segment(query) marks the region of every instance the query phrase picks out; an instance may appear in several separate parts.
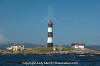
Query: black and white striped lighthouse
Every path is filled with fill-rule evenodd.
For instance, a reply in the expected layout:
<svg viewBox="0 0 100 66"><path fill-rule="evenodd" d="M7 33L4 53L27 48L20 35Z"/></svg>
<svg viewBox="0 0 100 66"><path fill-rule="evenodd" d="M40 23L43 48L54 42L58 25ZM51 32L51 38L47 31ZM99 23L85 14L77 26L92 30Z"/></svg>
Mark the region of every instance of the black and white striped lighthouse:
<svg viewBox="0 0 100 66"><path fill-rule="evenodd" d="M53 31L52 27L53 29L53 24L51 18L48 22L48 38L47 43L47 47L53 47Z"/></svg>

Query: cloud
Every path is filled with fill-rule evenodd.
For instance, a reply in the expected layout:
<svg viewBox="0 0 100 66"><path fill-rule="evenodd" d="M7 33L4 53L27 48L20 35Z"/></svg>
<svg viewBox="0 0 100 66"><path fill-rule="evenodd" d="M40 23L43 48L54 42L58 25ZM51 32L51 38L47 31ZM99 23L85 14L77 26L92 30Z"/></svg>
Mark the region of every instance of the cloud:
<svg viewBox="0 0 100 66"><path fill-rule="evenodd" d="M4 34L0 34L0 44L6 44L8 42L8 38L3 35Z"/></svg>

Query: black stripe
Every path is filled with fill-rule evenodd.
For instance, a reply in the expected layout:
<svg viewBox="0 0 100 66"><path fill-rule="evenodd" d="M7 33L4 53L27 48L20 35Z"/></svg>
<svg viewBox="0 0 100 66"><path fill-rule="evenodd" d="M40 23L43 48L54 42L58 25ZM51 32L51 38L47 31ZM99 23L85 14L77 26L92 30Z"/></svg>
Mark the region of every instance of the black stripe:
<svg viewBox="0 0 100 66"><path fill-rule="evenodd" d="M53 33L52 32L48 32L48 37L53 37Z"/></svg>
<svg viewBox="0 0 100 66"><path fill-rule="evenodd" d="M53 43L48 43L47 47L53 47Z"/></svg>
<svg viewBox="0 0 100 66"><path fill-rule="evenodd" d="M52 24L48 24L48 27L52 27Z"/></svg>

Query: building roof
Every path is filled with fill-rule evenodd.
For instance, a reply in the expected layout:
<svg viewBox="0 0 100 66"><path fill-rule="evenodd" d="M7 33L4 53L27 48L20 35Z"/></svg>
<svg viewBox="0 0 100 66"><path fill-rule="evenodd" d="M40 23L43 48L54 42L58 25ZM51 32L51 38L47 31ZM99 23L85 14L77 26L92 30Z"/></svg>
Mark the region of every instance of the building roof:
<svg viewBox="0 0 100 66"><path fill-rule="evenodd" d="M24 46L21 44L15 43L17 44L13 44L12 46Z"/></svg>
<svg viewBox="0 0 100 66"><path fill-rule="evenodd" d="M50 19L48 23L51 24L52 24L52 20Z"/></svg>
<svg viewBox="0 0 100 66"><path fill-rule="evenodd" d="M82 43L72 43L72 46L76 45L80 46L84 46L86 44Z"/></svg>

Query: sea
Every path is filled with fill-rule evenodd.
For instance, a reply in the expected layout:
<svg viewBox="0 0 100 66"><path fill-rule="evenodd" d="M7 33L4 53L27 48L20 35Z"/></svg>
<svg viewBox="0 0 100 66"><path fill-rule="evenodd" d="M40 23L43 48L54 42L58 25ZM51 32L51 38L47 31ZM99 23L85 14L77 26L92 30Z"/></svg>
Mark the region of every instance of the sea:
<svg viewBox="0 0 100 66"><path fill-rule="evenodd" d="M33 55L29 54L31 55L27 54L29 55L21 54L14 54L12 55L0 55L0 66L100 66L100 55L93 55L87 54L83 55L73 54L54 54L50 55L42 54L31 54Z"/></svg>

